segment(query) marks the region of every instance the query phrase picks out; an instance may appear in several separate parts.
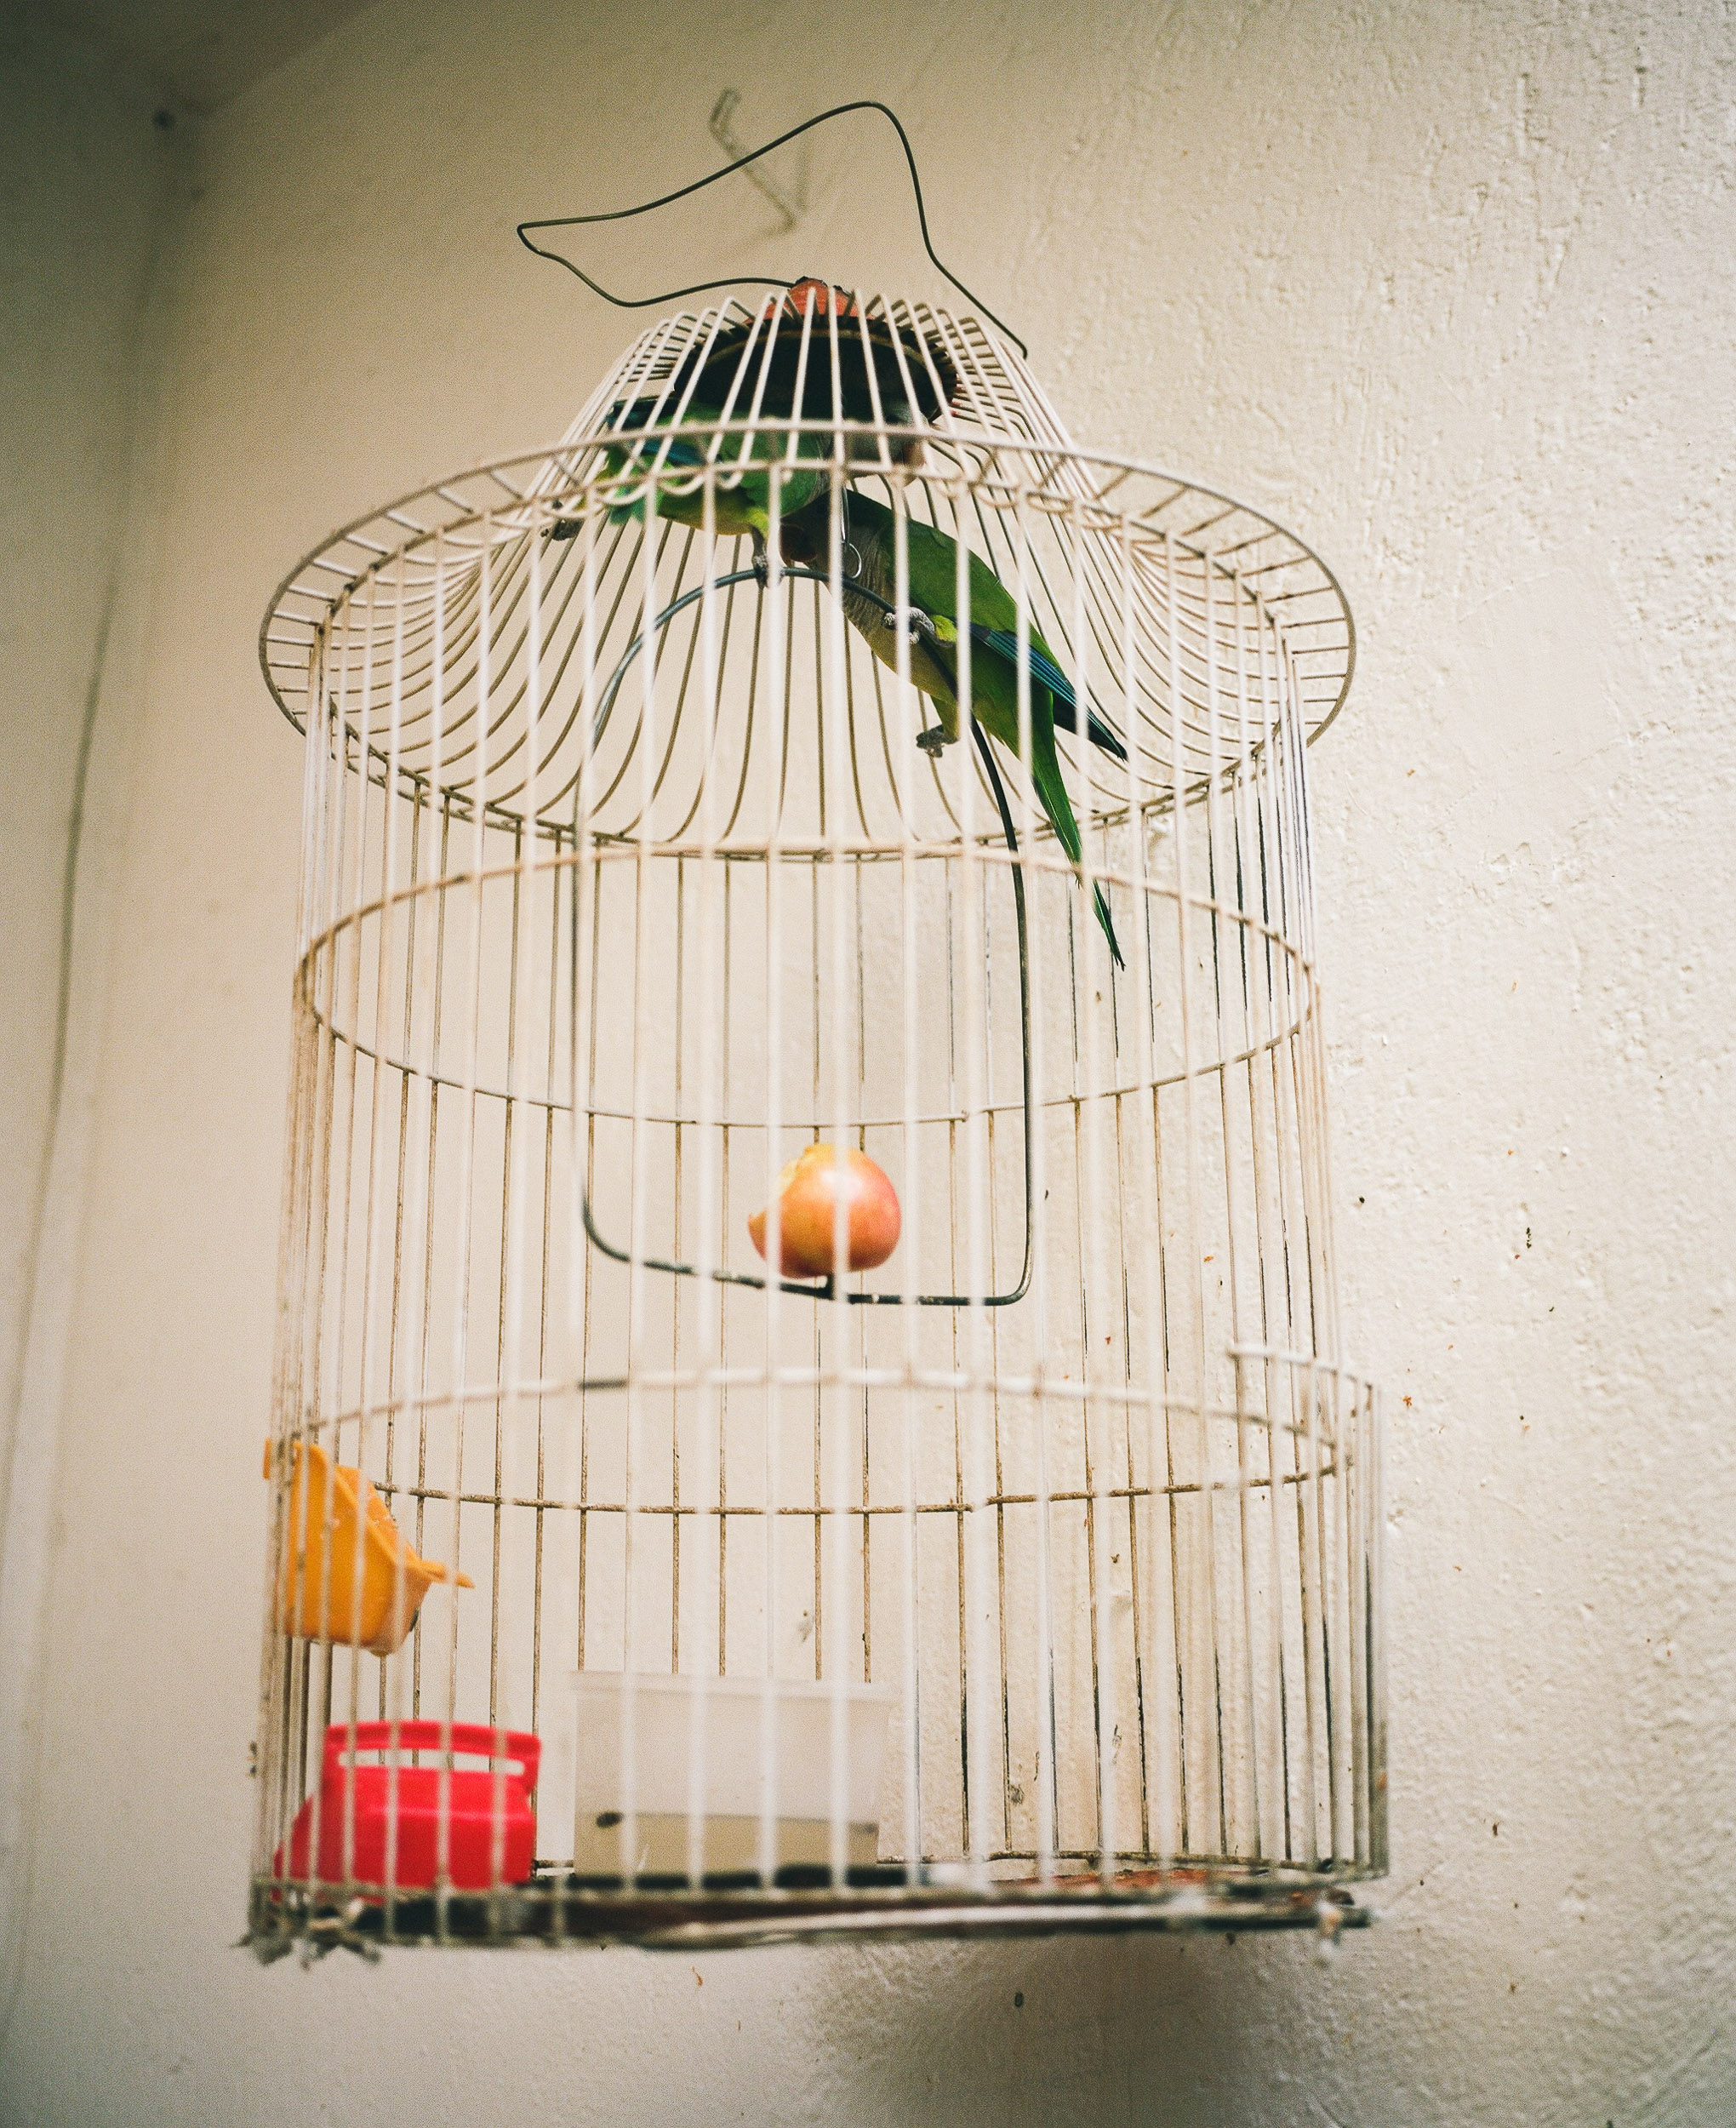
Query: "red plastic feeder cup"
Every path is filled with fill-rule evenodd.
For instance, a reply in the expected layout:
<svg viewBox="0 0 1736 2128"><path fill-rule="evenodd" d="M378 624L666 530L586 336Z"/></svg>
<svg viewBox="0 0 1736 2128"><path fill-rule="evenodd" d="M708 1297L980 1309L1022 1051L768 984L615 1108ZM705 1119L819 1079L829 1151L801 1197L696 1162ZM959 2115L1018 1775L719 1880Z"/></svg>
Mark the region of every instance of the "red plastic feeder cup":
<svg viewBox="0 0 1736 2128"><path fill-rule="evenodd" d="M534 1734L499 1730L488 1725L407 1720L333 1724L327 1730L321 1789L304 1802L290 1832L288 1865L280 1845L272 1865L277 1876L307 1879L317 1811L317 1882L387 1887L390 1845L391 1886L402 1890L433 1889L441 1877L442 1818L448 1822L445 1880L455 1889L479 1890L528 1881L533 1872L534 1822L531 1801L538 1775L541 1742ZM505 1771L402 1764L408 1753L449 1752L507 1764ZM389 1763L363 1765L355 1760L380 1753Z"/></svg>

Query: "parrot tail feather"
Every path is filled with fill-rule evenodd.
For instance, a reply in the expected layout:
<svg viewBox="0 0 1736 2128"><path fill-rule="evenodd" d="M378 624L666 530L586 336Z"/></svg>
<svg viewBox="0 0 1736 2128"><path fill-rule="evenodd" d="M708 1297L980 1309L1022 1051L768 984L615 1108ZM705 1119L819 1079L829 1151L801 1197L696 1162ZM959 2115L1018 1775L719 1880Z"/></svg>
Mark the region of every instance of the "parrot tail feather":
<svg viewBox="0 0 1736 2128"><path fill-rule="evenodd" d="M1124 970L1126 964L1114 927L1105 890L1100 883L1094 885L1094 902L1097 918L1104 931L1116 968Z"/></svg>

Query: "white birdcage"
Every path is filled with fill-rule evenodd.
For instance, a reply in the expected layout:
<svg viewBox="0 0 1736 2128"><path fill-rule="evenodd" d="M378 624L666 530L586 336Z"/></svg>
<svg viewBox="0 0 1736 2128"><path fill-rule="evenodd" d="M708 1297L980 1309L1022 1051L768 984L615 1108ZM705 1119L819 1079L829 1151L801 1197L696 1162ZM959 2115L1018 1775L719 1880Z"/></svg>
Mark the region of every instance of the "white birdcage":
<svg viewBox="0 0 1736 2128"><path fill-rule="evenodd" d="M455 478L351 526L287 581L261 637L270 686L306 741L305 826L251 1909L254 1940L746 1940L791 1933L1323 1924L1360 1916L1349 1885L1385 1869L1379 1441L1373 1393L1342 1362L1311 902L1305 747L1343 701L1354 644L1334 580L1293 536L1200 486L1074 447L1021 359L975 317L804 287L662 322L639 338L555 449ZM902 1238L877 1268L828 1273L855 1243L842 1210L804 1262L780 1171L813 1144L866 1154L896 1188ZM1058 748L1083 844L1071 862L1032 787L1042 718L1070 693L1124 741L1125 758L1063 729ZM911 684L935 663L1014 704L995 741ZM1014 626L972 636L968 552L1011 597ZM934 557L956 562L949 638ZM747 1220L770 1207L763 1261Z"/></svg>

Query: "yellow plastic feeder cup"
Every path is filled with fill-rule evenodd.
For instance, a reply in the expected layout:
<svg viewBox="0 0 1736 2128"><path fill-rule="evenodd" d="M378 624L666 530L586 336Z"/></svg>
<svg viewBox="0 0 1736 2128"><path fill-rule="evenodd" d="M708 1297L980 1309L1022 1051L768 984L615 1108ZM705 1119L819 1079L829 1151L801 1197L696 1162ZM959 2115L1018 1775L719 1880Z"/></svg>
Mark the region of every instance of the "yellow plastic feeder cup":
<svg viewBox="0 0 1736 2128"><path fill-rule="evenodd" d="M278 1624L285 1634L344 1645L357 1644L381 1656L396 1652L414 1627L427 1589L438 1582L473 1588L471 1577L417 1555L407 1542L378 1492L356 1467L334 1466L318 1445L296 1443L278 1587ZM359 1612L357 1591L358 1501L366 1520L362 1536ZM263 1474L271 1476L272 1446L266 1444Z"/></svg>

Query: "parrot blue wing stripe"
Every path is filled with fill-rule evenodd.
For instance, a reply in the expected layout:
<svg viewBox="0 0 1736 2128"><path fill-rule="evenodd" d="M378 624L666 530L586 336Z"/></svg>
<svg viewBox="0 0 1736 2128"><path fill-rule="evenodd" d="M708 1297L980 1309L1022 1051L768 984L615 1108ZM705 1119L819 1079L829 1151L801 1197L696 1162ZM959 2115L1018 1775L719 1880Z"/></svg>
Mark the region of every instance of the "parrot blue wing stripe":
<svg viewBox="0 0 1736 2128"><path fill-rule="evenodd" d="M1033 643L1026 643L1026 664L1031 674L1055 695L1058 702L1071 709L1075 701L1071 686L1051 659ZM1018 659L1017 637L1011 632L973 623L970 632L974 640L1016 665Z"/></svg>
<svg viewBox="0 0 1736 2128"><path fill-rule="evenodd" d="M635 462L656 463L660 451L663 454L663 463L685 468L699 468L705 463L704 456L695 446L677 438L665 441L648 440L629 455Z"/></svg>
<svg viewBox="0 0 1736 2128"><path fill-rule="evenodd" d="M1076 708L1073 689L1054 661L1034 644L1027 644L1027 666L1032 678L1048 689L1056 700L1054 722L1059 728L1077 731ZM1125 748L1118 735L1093 706L1088 710L1087 735L1091 742L1118 760L1127 759ZM974 640L1017 664L1017 638L1011 632L974 623L970 632Z"/></svg>

